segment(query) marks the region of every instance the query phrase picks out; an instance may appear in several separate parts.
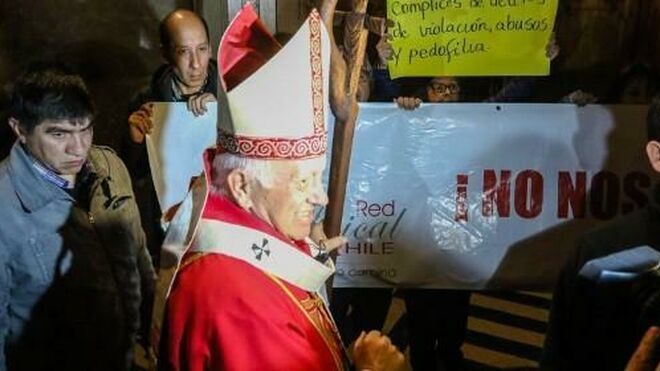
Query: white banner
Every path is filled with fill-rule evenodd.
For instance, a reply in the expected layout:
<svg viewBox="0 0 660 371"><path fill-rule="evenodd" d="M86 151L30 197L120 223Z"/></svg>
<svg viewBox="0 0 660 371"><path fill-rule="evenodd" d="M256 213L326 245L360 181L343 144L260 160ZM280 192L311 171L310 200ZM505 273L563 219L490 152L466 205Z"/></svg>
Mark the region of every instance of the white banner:
<svg viewBox="0 0 660 371"><path fill-rule="evenodd" d="M343 221L343 234L350 239L338 259L334 287L372 287L495 288L528 288L551 289L560 268L579 235L595 224L639 208L647 203L652 183L651 171L644 154L646 106L590 106L582 108L559 104L446 104L426 105L412 112L397 109L391 104L362 104L356 130Z"/></svg>
<svg viewBox="0 0 660 371"><path fill-rule="evenodd" d="M164 212L184 199L189 188L191 178L202 173L203 167L202 154L205 149L214 145L216 141L217 104L213 102L206 105L208 110L204 115L196 117L188 111L186 103L161 103L154 103L152 120L153 126L152 133L146 136L146 142L153 183L161 209Z"/></svg>
<svg viewBox="0 0 660 371"><path fill-rule="evenodd" d="M550 289L561 266L581 233L597 224L646 205L654 181L644 153L646 106L590 106L582 108L559 104L428 104L410 113L386 103L362 105L356 129L343 221L343 234L350 239L338 259L334 285L338 287L423 287L476 289L497 287ZM185 109L185 103L162 103L154 107L154 130L147 140L153 178L161 204L166 208L182 200L192 177L201 173L201 152L215 142L215 103L206 115L196 118Z"/></svg>

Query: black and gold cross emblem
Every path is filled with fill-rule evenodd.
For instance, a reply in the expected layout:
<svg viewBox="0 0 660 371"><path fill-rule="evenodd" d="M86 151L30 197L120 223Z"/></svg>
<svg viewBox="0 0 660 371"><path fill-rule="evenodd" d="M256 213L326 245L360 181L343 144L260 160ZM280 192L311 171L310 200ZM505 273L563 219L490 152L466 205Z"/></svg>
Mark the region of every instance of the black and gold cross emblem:
<svg viewBox="0 0 660 371"><path fill-rule="evenodd" d="M256 259L260 261L261 261L263 254L264 254L268 257L270 254L270 250L267 245L269 241L268 240L264 238L262 241L261 246L260 246L255 243L252 246L252 250L255 254Z"/></svg>

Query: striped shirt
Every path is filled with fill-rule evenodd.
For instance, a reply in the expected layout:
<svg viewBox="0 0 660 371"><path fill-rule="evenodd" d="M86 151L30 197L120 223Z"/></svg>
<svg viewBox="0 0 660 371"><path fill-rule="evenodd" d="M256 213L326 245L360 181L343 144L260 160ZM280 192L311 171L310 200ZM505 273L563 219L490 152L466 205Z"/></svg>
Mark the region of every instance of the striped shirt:
<svg viewBox="0 0 660 371"><path fill-rule="evenodd" d="M73 183L63 178L53 171L37 161L36 159L32 158L32 165L43 178L47 181L63 189L67 190L71 190L76 186ZM81 178L85 179L89 174L93 172L93 168L92 164L88 161L86 161L81 170L79 174L83 176Z"/></svg>

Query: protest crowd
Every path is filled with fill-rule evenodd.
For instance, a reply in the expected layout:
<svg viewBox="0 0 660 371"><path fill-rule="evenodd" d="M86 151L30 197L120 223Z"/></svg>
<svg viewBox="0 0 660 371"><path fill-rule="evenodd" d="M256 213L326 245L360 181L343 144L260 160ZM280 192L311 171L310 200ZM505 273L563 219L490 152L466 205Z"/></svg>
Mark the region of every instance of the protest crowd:
<svg viewBox="0 0 660 371"><path fill-rule="evenodd" d="M0 7L0 122L0 370L450 370L532 369L551 370L660 370L660 52L660 2L594 0L302 1L141 1L116 3L116 9L85 2L59 4L6 1Z"/></svg>

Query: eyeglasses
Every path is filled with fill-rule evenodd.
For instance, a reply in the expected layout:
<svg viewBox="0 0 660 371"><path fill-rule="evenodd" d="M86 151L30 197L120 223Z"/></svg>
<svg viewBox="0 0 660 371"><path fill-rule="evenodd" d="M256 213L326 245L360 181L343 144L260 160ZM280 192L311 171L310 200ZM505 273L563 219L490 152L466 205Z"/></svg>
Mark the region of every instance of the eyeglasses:
<svg viewBox="0 0 660 371"><path fill-rule="evenodd" d="M460 91L460 87L457 83L453 83L447 84L437 82L433 82L429 84L429 87L433 89L436 93L443 93L447 91L451 93L456 93Z"/></svg>

